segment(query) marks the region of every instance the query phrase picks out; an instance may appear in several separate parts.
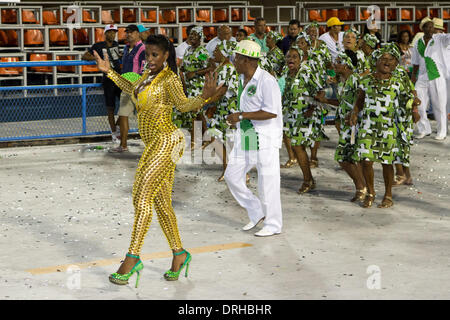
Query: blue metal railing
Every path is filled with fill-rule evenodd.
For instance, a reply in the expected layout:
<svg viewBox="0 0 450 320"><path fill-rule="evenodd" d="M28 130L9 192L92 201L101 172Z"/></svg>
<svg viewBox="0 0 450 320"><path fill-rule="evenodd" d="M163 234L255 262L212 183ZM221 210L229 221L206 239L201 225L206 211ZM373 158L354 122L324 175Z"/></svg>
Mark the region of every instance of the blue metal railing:
<svg viewBox="0 0 450 320"><path fill-rule="evenodd" d="M84 136L109 134L110 130L104 100L104 93L101 84L93 83L91 84L49 85L27 86L6 86L0 87L0 141L10 141ZM66 60L65 61L15 62L0 63L0 67L70 66L91 65L96 63L92 61ZM130 132L137 132L137 124L135 119L130 118Z"/></svg>

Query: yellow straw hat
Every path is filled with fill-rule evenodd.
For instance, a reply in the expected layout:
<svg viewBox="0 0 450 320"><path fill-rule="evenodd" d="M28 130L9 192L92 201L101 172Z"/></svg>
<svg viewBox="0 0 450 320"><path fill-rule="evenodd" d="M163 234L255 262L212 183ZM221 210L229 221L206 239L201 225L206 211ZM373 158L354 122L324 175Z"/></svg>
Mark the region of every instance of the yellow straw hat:
<svg viewBox="0 0 450 320"><path fill-rule="evenodd" d="M428 17L423 18L420 23L419 28L421 30L423 30L423 26L427 23L429 22L433 22L434 23L432 19L431 18L427 16Z"/></svg>
<svg viewBox="0 0 450 320"><path fill-rule="evenodd" d="M444 23L443 19L438 18L434 17L436 18L433 18L434 28L442 30L446 30L444 28Z"/></svg>

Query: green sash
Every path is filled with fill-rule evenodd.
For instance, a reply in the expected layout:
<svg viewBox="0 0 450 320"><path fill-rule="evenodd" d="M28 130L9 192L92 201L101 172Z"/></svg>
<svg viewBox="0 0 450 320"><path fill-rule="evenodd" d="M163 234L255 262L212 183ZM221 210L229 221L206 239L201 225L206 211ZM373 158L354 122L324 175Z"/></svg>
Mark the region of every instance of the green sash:
<svg viewBox="0 0 450 320"><path fill-rule="evenodd" d="M255 130L252 121L247 119L240 120L241 149L245 151L254 150L259 150L259 139L258 134ZM240 100L242 93L244 89L240 80L239 79L239 84L237 102L237 109L241 110L240 104Z"/></svg>
<svg viewBox="0 0 450 320"><path fill-rule="evenodd" d="M418 42L417 48L419 53L425 60L425 62L427 73L429 80L433 80L439 78L440 76L438 69L433 59L429 57L425 57L425 53L426 47L423 38L420 38ZM432 38L429 43L430 47L434 44L434 40Z"/></svg>

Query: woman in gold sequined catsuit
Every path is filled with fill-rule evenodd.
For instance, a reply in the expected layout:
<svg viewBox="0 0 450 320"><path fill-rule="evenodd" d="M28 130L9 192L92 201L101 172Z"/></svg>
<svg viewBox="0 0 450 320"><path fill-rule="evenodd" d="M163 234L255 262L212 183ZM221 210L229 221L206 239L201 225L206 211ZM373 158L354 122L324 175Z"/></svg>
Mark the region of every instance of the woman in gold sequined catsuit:
<svg viewBox="0 0 450 320"><path fill-rule="evenodd" d="M137 272L139 280L139 272L144 267L139 257L143 243L151 222L154 207L162 229L174 254L172 265L171 269L164 274L165 280L177 280L179 272L186 266L186 276L191 256L187 251L183 250L176 219L172 206L171 196L176 162L182 155L185 145L184 136L181 132L172 122L173 105L180 111L187 112L200 109L217 90L213 76L208 76L202 95L187 99L176 71L175 52L173 45L167 38L161 35L148 37L146 43L147 69L136 83L132 83L117 73L109 67L109 61L102 60L96 54L97 66L125 92L131 95L138 113L139 133L146 146L138 165L132 192L135 218L129 250L124 261L117 272L110 275L110 281L116 284L127 284L129 278L133 273Z"/></svg>

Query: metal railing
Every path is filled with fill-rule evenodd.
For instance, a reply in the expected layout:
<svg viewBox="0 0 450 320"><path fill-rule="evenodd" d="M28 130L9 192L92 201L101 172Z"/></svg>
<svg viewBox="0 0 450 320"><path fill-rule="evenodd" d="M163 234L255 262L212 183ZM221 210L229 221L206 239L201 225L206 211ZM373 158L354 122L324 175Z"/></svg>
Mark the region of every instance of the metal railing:
<svg viewBox="0 0 450 320"><path fill-rule="evenodd" d="M0 141L10 141L85 136L110 134L110 130L106 110L102 85L97 83L90 84L49 85L29 86L6 86L0 87ZM72 66L90 65L96 62L73 60L72 61L14 62L0 63L0 68L5 67ZM137 122L135 117L130 117L130 132L137 132Z"/></svg>

